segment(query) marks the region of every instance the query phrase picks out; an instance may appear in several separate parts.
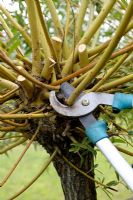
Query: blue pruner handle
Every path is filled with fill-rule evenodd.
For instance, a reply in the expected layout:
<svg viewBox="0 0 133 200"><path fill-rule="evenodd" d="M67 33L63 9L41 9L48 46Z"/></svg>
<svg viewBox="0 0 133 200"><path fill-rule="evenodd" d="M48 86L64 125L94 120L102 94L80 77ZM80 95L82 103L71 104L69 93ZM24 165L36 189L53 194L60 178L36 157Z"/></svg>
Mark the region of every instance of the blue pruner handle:
<svg viewBox="0 0 133 200"><path fill-rule="evenodd" d="M87 128L86 129L85 131L88 138L89 138L90 142L94 144L94 145L99 141L104 138L108 138L108 134L106 133L107 129L107 125L105 121L101 120L100 120L98 121L97 121Z"/></svg>
<svg viewBox="0 0 133 200"><path fill-rule="evenodd" d="M133 94L126 94L120 93L116 93L114 96L114 98L112 107L115 109L120 110L118 111L125 109L129 109L133 107Z"/></svg>

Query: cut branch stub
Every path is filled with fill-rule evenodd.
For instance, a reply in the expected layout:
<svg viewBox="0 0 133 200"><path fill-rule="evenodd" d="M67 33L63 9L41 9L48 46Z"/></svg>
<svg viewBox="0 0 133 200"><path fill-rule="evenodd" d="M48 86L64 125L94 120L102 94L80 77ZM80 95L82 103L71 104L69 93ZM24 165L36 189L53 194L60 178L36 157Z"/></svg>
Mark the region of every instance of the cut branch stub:
<svg viewBox="0 0 133 200"><path fill-rule="evenodd" d="M57 59L58 64L59 63L61 59L62 51L61 45L62 47L62 40L58 37L54 36L50 39L52 39L53 47L54 47Z"/></svg>
<svg viewBox="0 0 133 200"><path fill-rule="evenodd" d="M78 53L80 65L81 68L87 65L88 65L88 61L89 63L88 58L87 48L85 44L80 44L78 48Z"/></svg>
<svg viewBox="0 0 133 200"><path fill-rule="evenodd" d="M8 80L4 79L0 77L0 86L3 88L7 88L5 89L12 90L18 88L18 85Z"/></svg>
<svg viewBox="0 0 133 200"><path fill-rule="evenodd" d="M9 69L2 65L0 65L0 75L1 77L9 80L13 82L16 80L16 74L12 71L10 70L12 69Z"/></svg>
<svg viewBox="0 0 133 200"><path fill-rule="evenodd" d="M41 76L47 80L51 80L50 79L52 75L53 67L55 66L56 62L55 63L54 59L50 58L48 58L45 63L45 65L42 70L41 75Z"/></svg>
<svg viewBox="0 0 133 200"><path fill-rule="evenodd" d="M23 89L25 94L28 99L31 99L32 98L34 89L33 84L24 77L21 75L19 75L17 79L17 80L20 84Z"/></svg>

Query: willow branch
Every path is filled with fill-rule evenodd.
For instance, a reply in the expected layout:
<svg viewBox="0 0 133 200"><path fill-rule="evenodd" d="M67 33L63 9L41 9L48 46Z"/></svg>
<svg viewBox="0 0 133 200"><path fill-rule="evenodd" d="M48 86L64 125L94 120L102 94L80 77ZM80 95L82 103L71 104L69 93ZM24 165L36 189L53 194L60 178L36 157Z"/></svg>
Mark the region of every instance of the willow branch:
<svg viewBox="0 0 133 200"><path fill-rule="evenodd" d="M62 57L63 55L64 59L68 59L68 58L70 54L71 50L68 44L67 38L69 31L70 22L71 12L70 13L71 9L71 4L70 0L65 0L66 2L66 20L64 30L63 42L63 46Z"/></svg>
<svg viewBox="0 0 133 200"><path fill-rule="evenodd" d="M56 32L56 33L60 38L64 40L63 45L63 54L66 58L68 54L68 46L66 38L66 34L65 36L64 33L63 28L58 17L58 15L54 4L52 0L46 0L46 3L48 7L51 14L51 15L54 25ZM56 54L56 49L55 52ZM53 46L54 48L54 45ZM58 59L57 60L58 62Z"/></svg>
<svg viewBox="0 0 133 200"><path fill-rule="evenodd" d="M128 31L132 30L133 26L133 17L132 20L128 25L125 32L127 33Z"/></svg>
<svg viewBox="0 0 133 200"><path fill-rule="evenodd" d="M62 39L64 34L63 32L63 29L57 14L55 6L52 0L46 0L46 3L49 9L52 19L52 20L54 24L55 29L58 36L59 35Z"/></svg>
<svg viewBox="0 0 133 200"><path fill-rule="evenodd" d="M23 76L33 83L37 84L38 85L43 88L51 89L52 90L59 89L59 87L55 87L50 85L45 84L41 82L36 79L26 71L23 67L19 66L15 66L12 61L4 52L0 50L0 58L6 63L14 69L19 74Z"/></svg>
<svg viewBox="0 0 133 200"><path fill-rule="evenodd" d="M22 61L24 61L22 62L27 64L30 69L32 65L32 62L27 58L18 54L17 53L16 58L17 58Z"/></svg>
<svg viewBox="0 0 133 200"><path fill-rule="evenodd" d="M28 73L25 69L20 66L16 68L15 68L18 72L20 74L26 78L33 83L34 83L43 88L48 88L46 89L55 90L60 88L58 87L52 86L41 82L36 79Z"/></svg>
<svg viewBox="0 0 133 200"><path fill-rule="evenodd" d="M20 74L17 78L17 80L19 84L22 88L24 92L26 97L28 100L32 98L33 97L34 87L32 83L30 83L32 82L26 79L26 78L21 75Z"/></svg>
<svg viewBox="0 0 133 200"><path fill-rule="evenodd" d="M88 71L94 67L97 63L99 61L95 60L97 61L94 61L90 63L86 66L81 69L80 69L77 71L73 73L72 73L69 75L61 79L60 79L50 85L59 85L64 82L76 77L83 73L87 72ZM112 59L120 55L124 54L133 50L133 44L129 44L131 45L128 45L125 47L115 52L111 55L111 59ZM83 76L83 78L82 81L84 78Z"/></svg>
<svg viewBox="0 0 133 200"><path fill-rule="evenodd" d="M110 57L113 51L117 45L123 35L124 30L127 25L127 23L131 18L132 17L133 1L130 1L129 5L128 6L127 10L116 32L109 45L101 57L99 61L95 66L88 74L85 79L81 82L68 99L67 103L69 104L67 105L72 105L75 100L82 90L85 89L88 84L92 81L105 65L105 64Z"/></svg>
<svg viewBox="0 0 133 200"><path fill-rule="evenodd" d="M41 71L41 77L46 78L44 79L49 80L51 78L52 74L52 70L53 70L51 66L51 61L52 59L52 64L54 63L55 66L56 64L55 60L54 60L52 55L51 52L50 48L47 42L46 37L44 34L41 23L40 22L39 20L39 24L41 24L37 27L40 28L40 37L41 45L43 50L45 61L44 65ZM54 44L53 45L54 47ZM61 48L60 49L61 51Z"/></svg>
<svg viewBox="0 0 133 200"><path fill-rule="evenodd" d="M40 42L40 36L38 26L39 21L36 9L35 2L34 0L26 0L28 15L30 26L31 35L32 45L32 71L33 75L37 75L36 76L40 74L41 68L40 70L41 64L41 59Z"/></svg>
<svg viewBox="0 0 133 200"><path fill-rule="evenodd" d="M129 55L128 53L127 53L123 55L113 67L109 69L103 78L91 89L89 90L91 91L95 91L102 85L107 81L105 80L108 80L115 71L116 73L116 71L120 66L126 59Z"/></svg>
<svg viewBox="0 0 133 200"><path fill-rule="evenodd" d="M77 78L71 83L73 87L74 85L75 89L77 85L86 77L88 72L85 72L87 73L83 73L80 77Z"/></svg>
<svg viewBox="0 0 133 200"><path fill-rule="evenodd" d="M39 124L34 135L32 137L29 143L26 144L26 146L21 154L18 159L13 166L7 175L0 184L0 187L2 187L6 182L12 174L22 159L29 148L32 143L36 137L40 129L40 124ZM26 140L25 141L28 139L22 138Z"/></svg>
<svg viewBox="0 0 133 200"><path fill-rule="evenodd" d="M90 48L88 51L88 57L89 57L95 54L102 52L109 44L111 40L111 39L107 41L106 42L99 45L93 48ZM133 28L133 22L132 21L130 22L129 23L126 28L123 35L124 35L128 32Z"/></svg>
<svg viewBox="0 0 133 200"><path fill-rule="evenodd" d="M131 92L133 90L133 86L128 86L130 87L124 88L125 93L126 92Z"/></svg>
<svg viewBox="0 0 133 200"><path fill-rule="evenodd" d="M98 89L96 90L100 92L102 91L106 91L116 87L124 84L128 82L133 81L133 74L129 74L131 75L128 75L122 78L120 78L116 80L105 84Z"/></svg>
<svg viewBox="0 0 133 200"><path fill-rule="evenodd" d="M111 58L114 58L120 55L124 54L133 50L133 44L131 41L131 43L127 45L123 48L117 51L112 54Z"/></svg>
<svg viewBox="0 0 133 200"><path fill-rule="evenodd" d="M18 89L18 85L8 80L4 79L0 77L0 83L1 87L3 87L9 90L11 90Z"/></svg>
<svg viewBox="0 0 133 200"><path fill-rule="evenodd" d="M7 18L11 23L22 35L29 46L31 47L31 40L29 36L26 32L24 28L14 20L14 19L6 9L0 4L0 10L2 10L2 11L6 16Z"/></svg>
<svg viewBox="0 0 133 200"><path fill-rule="evenodd" d="M1 22L4 29L10 39L14 37L14 36L7 24L3 17L0 15L0 22ZM23 55L22 52L22 51L19 46L17 49L18 54Z"/></svg>
<svg viewBox="0 0 133 200"><path fill-rule="evenodd" d="M115 4L116 0L111 0L113 1L107 1L103 7L99 15L98 16L93 22L89 28L79 42L75 48L74 52L72 52L72 53L68 59L64 67L63 66L62 75L64 76L68 75L72 70L73 64L77 58L77 52L79 44L85 43L83 44L88 44L93 36L99 28L103 22L106 17L113 6Z"/></svg>
<svg viewBox="0 0 133 200"><path fill-rule="evenodd" d="M44 59L47 60L48 56L50 58L52 58L52 55L49 45L48 45L46 37L43 31L43 30L40 20L37 21L39 21L38 24L39 22L38 26L40 33L40 38L41 44L40 44L42 48L43 52Z"/></svg>
<svg viewBox="0 0 133 200"><path fill-rule="evenodd" d="M65 24L64 37L66 38L69 31L70 17L70 13L71 7L70 0L66 0L66 20Z"/></svg>
<svg viewBox="0 0 133 200"><path fill-rule="evenodd" d="M58 60L56 55L56 51L52 42L46 26L45 20L42 14L41 8L38 0L36 2L35 0L38 15L39 19L39 23L41 24L40 29L41 27L41 36L42 44L44 51L44 56L46 53L46 60L47 62L47 57L52 58L55 62L55 68L58 74L59 72L60 74L60 68ZM52 1L49 1L47 2L50 7L50 9L52 9L53 13L52 11L52 16L55 15L56 15L55 18L55 22L56 20L58 21L56 17L58 17L55 13L56 11L54 7L54 5ZM44 66L47 67L47 71L49 71L49 66ZM50 71L49 74L51 73Z"/></svg>
<svg viewBox="0 0 133 200"><path fill-rule="evenodd" d="M26 127L27 123L27 121L23 123L17 123L13 121L7 120L0 120L1 121L4 123L9 124L16 127ZM9 113L8 112L8 114L9 114Z"/></svg>
<svg viewBox="0 0 133 200"><path fill-rule="evenodd" d="M0 150L0 154L3 154L12 149L18 146L23 143L28 139L24 138L19 138L21 139L17 140L17 142L7 145L6 147ZM0 188L3 184L3 180L1 184L0 182Z"/></svg>
<svg viewBox="0 0 133 200"><path fill-rule="evenodd" d="M118 0L118 2L120 5L122 9L126 10L126 6L125 3L124 3L120 0Z"/></svg>
<svg viewBox="0 0 133 200"><path fill-rule="evenodd" d="M86 72L95 66L96 62L95 60L94 62L93 62L82 68L75 72L70 74L70 75L67 76L62 78L63 79L60 79L50 85L55 85L53 86L59 85L64 82L69 80L80 75L81 74Z"/></svg>
<svg viewBox="0 0 133 200"><path fill-rule="evenodd" d="M50 49L52 54L55 61L57 61L56 58L56 56L54 48L52 44L52 42L47 29L46 24L44 20L44 17L43 17L40 5L39 0L36 0L35 2L38 13L39 18L42 26L43 30L45 36Z"/></svg>
<svg viewBox="0 0 133 200"><path fill-rule="evenodd" d="M81 3L80 7L79 8L79 12L76 18L75 29L75 43L77 44L79 41L81 37L82 29L83 22L85 14L86 14L86 10L88 6L89 2L88 0L82 0Z"/></svg>
<svg viewBox="0 0 133 200"><path fill-rule="evenodd" d="M45 64L42 70L41 75L41 76L47 80L50 80L52 75L52 72L56 63L55 62L52 58L47 58L47 61L46 59Z"/></svg>
<svg viewBox="0 0 133 200"><path fill-rule="evenodd" d="M115 122L116 121L112 119L115 117L114 114L105 109L104 107L100 105L99 107L102 111L103 112L107 115L109 116L110 120L113 124L118 130L122 130L127 137L128 135L128 131L120 125Z"/></svg>
<svg viewBox="0 0 133 200"><path fill-rule="evenodd" d="M7 24L3 17L0 15L0 21L3 27L3 28L7 34L9 38L13 38L14 36Z"/></svg>
<svg viewBox="0 0 133 200"><path fill-rule="evenodd" d="M22 138L24 136L20 135L15 135L17 136L10 136L1 138L0 136L0 140L7 140L11 139Z"/></svg>
<svg viewBox="0 0 133 200"><path fill-rule="evenodd" d="M90 0L89 9L89 20L88 27L93 23L95 10L95 2L91 1Z"/></svg>
<svg viewBox="0 0 133 200"><path fill-rule="evenodd" d="M0 103L2 103L6 101L12 97L14 95L15 95L19 88L16 88L12 90L3 95L0 95Z"/></svg>
<svg viewBox="0 0 133 200"><path fill-rule="evenodd" d="M47 163L44 164L44 165L37 175L24 187L18 192L14 195L7 200L12 200L16 198L23 193L37 180L44 172L48 167L56 155L57 154L57 150L55 150L48 160Z"/></svg>
<svg viewBox="0 0 133 200"><path fill-rule="evenodd" d="M46 112L48 113L40 113L36 114L32 113L24 114L0 114L0 120L15 119L35 119L49 117L53 115L53 113Z"/></svg>
<svg viewBox="0 0 133 200"><path fill-rule="evenodd" d="M89 43L91 39L94 35L103 22L106 17L109 13L112 8L116 2L117 1L113 0L111 1L107 1L104 5L101 11L94 21L93 22L82 38L81 37L80 43L84 43L87 44Z"/></svg>
<svg viewBox="0 0 133 200"><path fill-rule="evenodd" d="M125 154L133 157L133 152L131 152L123 148L119 147L115 145L116 148L121 152Z"/></svg>
<svg viewBox="0 0 133 200"><path fill-rule="evenodd" d="M11 71L11 70L7 68L2 65L0 65L0 76L13 82L17 81L16 80L16 74Z"/></svg>
<svg viewBox="0 0 133 200"><path fill-rule="evenodd" d="M5 127L0 127L0 131L5 132L7 132L15 130L17 128L14 126L9 126Z"/></svg>
<svg viewBox="0 0 133 200"><path fill-rule="evenodd" d="M80 67L82 68L88 65L89 62L88 57L87 50L87 46L84 44L80 44L78 48L78 52Z"/></svg>
<svg viewBox="0 0 133 200"><path fill-rule="evenodd" d="M101 53L109 44L111 40L110 40L106 41L106 42L99 45L93 48L90 48L88 51L88 57L92 56L98 53Z"/></svg>
<svg viewBox="0 0 133 200"><path fill-rule="evenodd" d="M54 47L55 50L58 63L60 63L61 59L62 51L62 41L59 37L53 36L52 39L52 43Z"/></svg>

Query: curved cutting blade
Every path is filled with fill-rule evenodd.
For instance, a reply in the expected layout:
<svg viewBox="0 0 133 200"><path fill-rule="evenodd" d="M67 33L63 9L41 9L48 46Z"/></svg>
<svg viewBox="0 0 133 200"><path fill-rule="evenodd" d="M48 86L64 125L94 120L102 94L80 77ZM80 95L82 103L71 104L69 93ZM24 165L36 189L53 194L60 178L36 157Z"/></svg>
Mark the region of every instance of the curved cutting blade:
<svg viewBox="0 0 133 200"><path fill-rule="evenodd" d="M64 116L74 117L78 117L86 115L90 113L100 104L112 105L113 99L114 96L110 94L104 94L103 92L101 96L100 94L91 92L91 93L80 96L78 98L75 103L71 106L68 106L63 104L59 102L56 96L55 91L51 91L50 94L50 101L51 105L54 109L55 110L60 114ZM84 103L85 101L90 103L84 105ZM107 96L108 95L110 96Z"/></svg>

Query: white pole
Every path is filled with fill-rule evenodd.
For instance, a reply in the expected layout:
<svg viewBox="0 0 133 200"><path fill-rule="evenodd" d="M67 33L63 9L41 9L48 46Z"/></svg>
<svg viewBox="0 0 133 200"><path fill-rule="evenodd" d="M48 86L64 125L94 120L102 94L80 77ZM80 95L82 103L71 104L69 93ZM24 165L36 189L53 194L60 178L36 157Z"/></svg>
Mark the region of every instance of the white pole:
<svg viewBox="0 0 133 200"><path fill-rule="evenodd" d="M121 155L119 152L111 142L108 138L105 138L101 140L96 143L96 145L105 156L115 169L117 172L125 182L132 191L133 191L133 169L131 167Z"/></svg>

